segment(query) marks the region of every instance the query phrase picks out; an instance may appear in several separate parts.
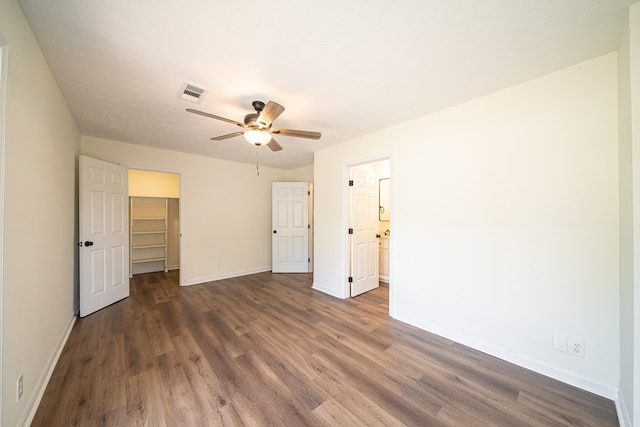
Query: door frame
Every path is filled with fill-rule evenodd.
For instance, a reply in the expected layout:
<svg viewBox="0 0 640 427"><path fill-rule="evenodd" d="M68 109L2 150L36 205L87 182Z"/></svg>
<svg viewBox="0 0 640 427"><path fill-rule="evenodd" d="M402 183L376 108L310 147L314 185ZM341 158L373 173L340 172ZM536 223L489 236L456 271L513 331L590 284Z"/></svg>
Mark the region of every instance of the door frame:
<svg viewBox="0 0 640 427"><path fill-rule="evenodd" d="M179 286L183 286L184 280L184 270L182 267L184 258L183 253L184 243L183 245L184 238L183 234L184 230L184 222L183 207L184 203L183 190L183 171L174 169L156 168L146 166L126 165L128 169L175 174L179 175L179 189L180 193L178 210L179 212L179 227L180 245L179 249L180 263L179 282Z"/></svg>
<svg viewBox="0 0 640 427"><path fill-rule="evenodd" d="M3 317L3 298L4 284L3 280L4 274L3 254L4 240L4 203L5 181L5 144L6 122L6 95L7 91L8 57L8 44L3 36L0 33L0 384L4 378L2 369L3 363L2 359L3 349L4 330ZM0 414L3 414L3 394L0 386Z"/></svg>
<svg viewBox="0 0 640 427"><path fill-rule="evenodd" d="M389 240L389 315L393 318L395 310L395 286L393 286L395 274L394 261L394 223L395 219L394 186L394 156L390 153L382 153L382 154L360 158L361 159L343 163L341 172L342 180L342 200L341 204L342 218L342 229L344 233L344 238L342 246L342 254L344 278L343 297L345 299L350 298L350 284L347 279L350 273L350 239L347 231L349 227L350 205L350 192L347 184L350 177L352 168L382 161L389 161L390 195L390 229L392 230Z"/></svg>
<svg viewBox="0 0 640 427"><path fill-rule="evenodd" d="M314 268L314 208L314 182L309 180L308 185L309 198L308 207L308 219L310 227L308 237L308 247L309 267L308 272L313 274Z"/></svg>

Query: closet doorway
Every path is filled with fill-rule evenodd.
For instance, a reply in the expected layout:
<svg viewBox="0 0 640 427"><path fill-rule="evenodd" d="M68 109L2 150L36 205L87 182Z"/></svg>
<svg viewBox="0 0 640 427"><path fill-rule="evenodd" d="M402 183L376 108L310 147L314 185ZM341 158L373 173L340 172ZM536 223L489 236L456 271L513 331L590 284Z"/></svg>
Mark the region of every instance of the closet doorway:
<svg viewBox="0 0 640 427"><path fill-rule="evenodd" d="M129 169L130 231L130 276L143 273L180 269L180 174L173 173L133 169Z"/></svg>

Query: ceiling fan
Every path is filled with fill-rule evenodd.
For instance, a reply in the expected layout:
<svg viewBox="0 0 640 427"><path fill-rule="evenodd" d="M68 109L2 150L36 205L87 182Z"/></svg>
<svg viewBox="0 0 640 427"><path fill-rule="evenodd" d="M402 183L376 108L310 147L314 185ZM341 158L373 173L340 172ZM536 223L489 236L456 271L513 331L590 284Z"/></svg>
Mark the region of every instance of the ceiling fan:
<svg viewBox="0 0 640 427"><path fill-rule="evenodd" d="M253 145L259 146L266 145L273 151L279 151L283 148L273 139L273 135L280 135L313 139L317 140L321 137L321 133L310 131L287 129L281 129L272 127L273 122L286 108L270 100L266 105L261 101L254 101L252 105L256 112L246 115L243 123L194 109L186 109L186 111L192 113L234 124L242 128L242 130L235 132L211 138L211 140L219 141L237 136L243 135L246 141Z"/></svg>

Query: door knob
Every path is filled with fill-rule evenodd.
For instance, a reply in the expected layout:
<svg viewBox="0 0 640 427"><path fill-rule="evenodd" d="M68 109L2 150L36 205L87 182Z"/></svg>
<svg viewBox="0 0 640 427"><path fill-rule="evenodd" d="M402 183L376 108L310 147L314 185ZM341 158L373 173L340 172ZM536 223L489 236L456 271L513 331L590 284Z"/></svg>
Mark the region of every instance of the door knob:
<svg viewBox="0 0 640 427"><path fill-rule="evenodd" d="M85 241L84 244L84 246L89 247L87 246L92 246L94 243L91 241Z"/></svg>

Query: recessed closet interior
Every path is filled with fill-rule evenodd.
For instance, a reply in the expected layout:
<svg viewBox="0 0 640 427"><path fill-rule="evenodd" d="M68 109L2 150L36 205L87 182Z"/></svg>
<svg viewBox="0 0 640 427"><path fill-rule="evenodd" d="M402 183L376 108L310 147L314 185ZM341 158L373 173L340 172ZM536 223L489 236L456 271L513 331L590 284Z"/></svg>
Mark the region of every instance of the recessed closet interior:
<svg viewBox="0 0 640 427"><path fill-rule="evenodd" d="M129 199L130 237L129 241L130 251L130 275L159 271L166 271L180 268L180 232L179 223L180 175L172 173L129 169Z"/></svg>

